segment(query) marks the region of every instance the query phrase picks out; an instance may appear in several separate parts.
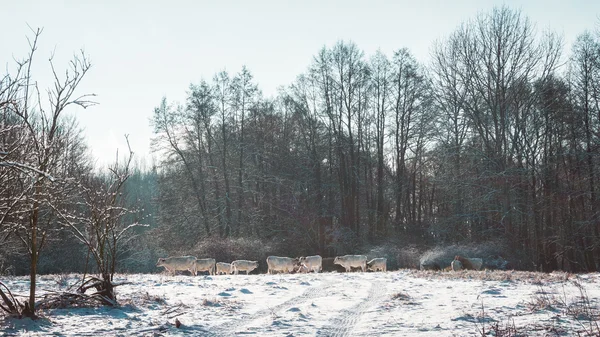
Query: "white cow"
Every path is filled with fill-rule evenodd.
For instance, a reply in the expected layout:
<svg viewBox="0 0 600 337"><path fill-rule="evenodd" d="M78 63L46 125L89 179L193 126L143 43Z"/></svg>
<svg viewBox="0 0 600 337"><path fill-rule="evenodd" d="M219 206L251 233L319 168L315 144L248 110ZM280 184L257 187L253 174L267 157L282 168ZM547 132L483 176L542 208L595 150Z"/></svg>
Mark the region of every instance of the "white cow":
<svg viewBox="0 0 600 337"><path fill-rule="evenodd" d="M196 271L208 271L210 275L215 275L215 268L216 260L213 258L205 258L203 259L197 259L195 263L196 263Z"/></svg>
<svg viewBox="0 0 600 337"><path fill-rule="evenodd" d="M299 263L305 267L310 271L321 272L322 270L322 258L319 254L314 256L302 257L299 258Z"/></svg>
<svg viewBox="0 0 600 337"><path fill-rule="evenodd" d="M363 255L346 255L342 256L337 256L334 260L334 264L338 264L345 268L346 272L350 272L352 267L356 268L360 267L363 272L366 272L366 267L367 257Z"/></svg>
<svg viewBox="0 0 600 337"><path fill-rule="evenodd" d="M287 257L269 256L266 260L268 267L267 274L273 274L276 272L280 271L289 273L293 272L297 264L297 260Z"/></svg>
<svg viewBox="0 0 600 337"><path fill-rule="evenodd" d="M222 273L225 274L229 274L232 272L230 263L219 262L217 263L216 264L216 274L219 275Z"/></svg>
<svg viewBox="0 0 600 337"><path fill-rule="evenodd" d="M186 270L190 271L194 275L196 275L196 257L192 256L182 256L178 257L159 258L156 267L164 267L168 273L174 274L176 271L181 270L185 271Z"/></svg>
<svg viewBox="0 0 600 337"><path fill-rule="evenodd" d="M387 269L387 259L385 258L375 258L367 262L367 266L368 270L377 271L381 270L381 271L385 272Z"/></svg>
<svg viewBox="0 0 600 337"><path fill-rule="evenodd" d="M247 274L258 267L258 261L240 260L236 260L231 263L231 271L236 275L237 275L239 271L246 271L246 275Z"/></svg>

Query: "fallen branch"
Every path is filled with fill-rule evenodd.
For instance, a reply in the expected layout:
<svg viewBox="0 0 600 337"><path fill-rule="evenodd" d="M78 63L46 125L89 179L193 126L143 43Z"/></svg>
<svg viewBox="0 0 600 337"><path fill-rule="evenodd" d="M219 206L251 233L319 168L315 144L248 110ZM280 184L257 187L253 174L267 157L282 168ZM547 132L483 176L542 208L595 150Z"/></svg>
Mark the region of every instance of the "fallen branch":
<svg viewBox="0 0 600 337"><path fill-rule="evenodd" d="M115 306L119 305L115 301L99 293L88 295L81 293L64 292L51 295L46 295L43 299L36 303L36 308L47 309L67 308L80 307L96 307L106 305Z"/></svg>
<svg viewBox="0 0 600 337"><path fill-rule="evenodd" d="M165 311L161 314L166 315L170 314L183 307L183 304L178 304L180 305L170 307L165 310Z"/></svg>
<svg viewBox="0 0 600 337"><path fill-rule="evenodd" d="M118 305L114 291L115 287L131 283L130 282L114 283L107 279L101 279L95 276L91 276L82 283L77 290L78 293L83 294L89 289L93 287L97 291L89 296L95 297L100 300L102 304L112 306L118 306Z"/></svg>
<svg viewBox="0 0 600 337"><path fill-rule="evenodd" d="M0 296L5 305L0 304L0 308L8 314L13 315L20 317L22 315L22 311L20 309L21 305L19 303L15 298L9 288L2 282L0 282Z"/></svg>

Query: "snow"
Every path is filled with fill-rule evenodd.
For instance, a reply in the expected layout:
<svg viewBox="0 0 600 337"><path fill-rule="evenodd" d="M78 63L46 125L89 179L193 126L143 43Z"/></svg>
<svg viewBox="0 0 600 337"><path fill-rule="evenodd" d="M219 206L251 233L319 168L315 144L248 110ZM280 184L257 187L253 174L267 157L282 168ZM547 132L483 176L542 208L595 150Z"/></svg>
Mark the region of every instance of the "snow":
<svg viewBox="0 0 600 337"><path fill-rule="evenodd" d="M530 336L559 335L584 335L591 331L598 332L599 274L533 273L508 271L429 272L410 270L401 270L392 272L253 275L198 276L153 274L115 275L115 283L129 282L116 288L120 307L54 309L42 312L42 319L34 321L5 318L0 327L4 334L12 336L227 336L468 336L494 335L493 326L503 329L516 328L519 333ZM38 286L40 296L53 291L63 291L80 281L80 275L40 275ZM7 284L13 293L22 296L28 294L28 277L4 277L0 280ZM175 327L175 318L181 322L181 328ZM582 301L582 290L589 301Z"/></svg>

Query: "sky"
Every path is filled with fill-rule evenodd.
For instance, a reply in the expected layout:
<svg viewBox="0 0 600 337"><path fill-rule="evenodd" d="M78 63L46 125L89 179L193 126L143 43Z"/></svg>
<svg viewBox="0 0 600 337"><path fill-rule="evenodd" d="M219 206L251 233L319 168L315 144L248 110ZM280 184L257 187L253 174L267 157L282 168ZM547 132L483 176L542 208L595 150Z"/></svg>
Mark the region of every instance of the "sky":
<svg viewBox="0 0 600 337"><path fill-rule="evenodd" d="M265 96L275 96L279 87L291 84L298 75L306 71L313 57L324 46L330 47L339 40L352 41L369 56L379 49L389 56L396 50L406 46L421 63L428 64L430 50L434 42L449 35L463 22L504 4L514 9L519 9L535 23L539 31L551 29L564 36L566 56L575 38L585 30L600 28L600 1L586 0L520 0L504 1L486 0L356 1L352 0L334 1L313 0L297 1L265 0L247 1L154 1L112 0L24 1L2 1L0 27L0 64L6 71L15 65L13 59L23 59L28 53L27 37L32 35L30 28L43 28L32 73L42 89L52 84L48 59L53 53L55 66L63 71L74 54L83 49L90 59L93 66L80 85L78 94L94 93L98 105L86 109L70 108L84 130L90 148L100 167L113 162L116 154L126 152L125 134L129 135L130 143L136 158L151 162L150 142L153 132L149 122L154 109L165 96L170 102L183 102L189 85L202 79L211 80L215 73L225 70L234 75L246 65Z"/></svg>

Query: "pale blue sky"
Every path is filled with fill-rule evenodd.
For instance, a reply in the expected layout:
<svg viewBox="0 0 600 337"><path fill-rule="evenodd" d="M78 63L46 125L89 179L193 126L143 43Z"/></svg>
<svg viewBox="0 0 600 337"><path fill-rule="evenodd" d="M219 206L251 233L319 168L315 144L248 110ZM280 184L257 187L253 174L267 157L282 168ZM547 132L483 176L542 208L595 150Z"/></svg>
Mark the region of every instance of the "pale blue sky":
<svg viewBox="0 0 600 337"><path fill-rule="evenodd" d="M354 41L368 56L379 48L389 56L396 49L407 47L421 62L428 62L430 49L434 41L448 35L462 22L502 4L522 10L540 29L550 28L564 35L566 56L577 34L599 27L600 1L589 0L501 1L486 0L404 1L276 1L112 1L14 1L2 0L0 27L0 64L12 66L12 57L24 57L27 51L28 25L43 28L34 74L42 86L49 86L48 57L54 49L57 67L62 70L73 53L83 48L91 59L93 66L80 88L80 93L95 93L100 104L89 109L76 112L80 125L85 128L89 144L101 164L113 160L117 149L126 150L123 134L129 134L132 146L137 155L149 158L149 145L152 132L148 120L164 95L170 100L183 101L189 84L198 82L202 78L210 80L216 72L224 69L234 75L246 64L265 95L275 95L278 86L289 85L298 75L306 70L313 56L325 45L330 46L341 39Z"/></svg>

